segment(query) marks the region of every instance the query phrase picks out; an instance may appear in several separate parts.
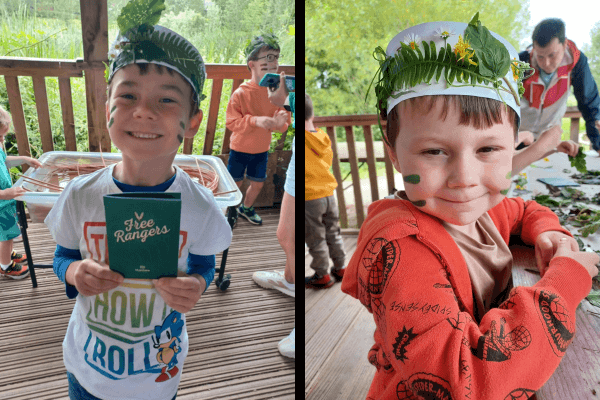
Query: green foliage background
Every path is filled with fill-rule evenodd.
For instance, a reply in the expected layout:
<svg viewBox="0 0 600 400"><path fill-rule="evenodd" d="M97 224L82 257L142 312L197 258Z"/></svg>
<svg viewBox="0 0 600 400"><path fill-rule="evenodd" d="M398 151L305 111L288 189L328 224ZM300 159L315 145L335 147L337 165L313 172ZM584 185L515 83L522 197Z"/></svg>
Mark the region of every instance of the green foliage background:
<svg viewBox="0 0 600 400"><path fill-rule="evenodd" d="M368 86L378 66L372 55L376 46L386 47L390 40L400 31L416 24L433 21L452 21L468 23L476 12L480 11L480 19L484 26L506 38L518 49L520 41L528 36L527 27L529 21L528 0L498 0L493 2L486 0L448 0L444 1L430 0L377 0L366 2L356 2L344 0L307 0L306 7L305 69L307 93L311 96L316 115L375 114L375 97L373 88L366 105L364 100Z"/></svg>
<svg viewBox="0 0 600 400"><path fill-rule="evenodd" d="M295 26L295 4L293 0L218 0L211 2L180 0L166 0L166 9L158 23L177 32L196 46L207 63L246 64L243 51L246 41L264 31L272 30L278 36L282 50L279 61L280 65L295 65L295 37L289 34L290 26ZM0 56L25 57L72 60L83 57L79 0L0 0ZM19 81L32 157L39 157L42 152L32 81L30 77L20 77ZM71 84L78 151L88 151L87 119L84 78L71 78ZM65 145L57 78L46 78L49 107L55 150L65 150ZM223 86L213 154L219 154L225 128L225 113L232 87L232 80L226 80ZM109 47L118 33L116 19L127 0L108 0L109 29ZM199 131L194 140L193 154L202 154L207 120L205 117ZM0 75L0 105L9 110L4 77ZM5 145L8 154L17 154L15 136L12 132L6 137ZM213 80L208 80L203 91L209 97L201 103L201 107L207 116ZM291 142L295 131L290 125L284 149L291 149ZM272 144L272 149L281 135L274 132ZM113 146L112 152L119 151Z"/></svg>

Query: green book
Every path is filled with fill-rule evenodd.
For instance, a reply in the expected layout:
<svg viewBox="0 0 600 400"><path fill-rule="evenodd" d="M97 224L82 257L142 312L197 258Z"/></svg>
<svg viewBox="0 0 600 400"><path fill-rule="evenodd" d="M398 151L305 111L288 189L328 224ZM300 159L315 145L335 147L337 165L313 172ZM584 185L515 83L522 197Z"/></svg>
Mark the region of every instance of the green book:
<svg viewBox="0 0 600 400"><path fill-rule="evenodd" d="M161 277L176 277L179 247L179 238L181 211L181 193L158 193L137 192L105 195L103 199L105 208L109 263L110 269L120 273L126 278L135 279L157 279Z"/></svg>

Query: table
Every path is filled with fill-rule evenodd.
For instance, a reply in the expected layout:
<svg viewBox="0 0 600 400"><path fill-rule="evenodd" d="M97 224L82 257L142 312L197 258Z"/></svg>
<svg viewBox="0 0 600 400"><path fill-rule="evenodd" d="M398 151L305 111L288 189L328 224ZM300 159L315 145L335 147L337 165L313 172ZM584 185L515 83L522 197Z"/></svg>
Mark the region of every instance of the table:
<svg viewBox="0 0 600 400"><path fill-rule="evenodd" d="M536 394L536 400L560 400L593 399L600 395L600 308L594 306L584 299L577 310L576 315L576 334L560 364L552 376ZM548 187L536 179L543 177L562 177L571 179L571 175L578 172L571 166L565 153L557 153L548 157L549 161L539 161L524 170L528 178L527 188L530 192L516 191L513 185L508 197L521 197L526 200L530 200L538 194L549 194ZM536 283L540 278L539 274L530 271L537 270L533 248L524 246L510 246L513 254L513 278L515 286L530 286ZM586 152L586 161L588 170L600 170L600 158L595 151ZM585 238L581 238L587 248L591 250L600 250L600 231ZM596 193L600 192L600 185L580 185L577 189L586 193L590 198ZM566 228L573 234L579 234L579 228L567 225ZM594 282L594 289L600 289L598 282ZM600 209L598 206L590 205L590 208ZM564 172L565 168L572 172Z"/></svg>

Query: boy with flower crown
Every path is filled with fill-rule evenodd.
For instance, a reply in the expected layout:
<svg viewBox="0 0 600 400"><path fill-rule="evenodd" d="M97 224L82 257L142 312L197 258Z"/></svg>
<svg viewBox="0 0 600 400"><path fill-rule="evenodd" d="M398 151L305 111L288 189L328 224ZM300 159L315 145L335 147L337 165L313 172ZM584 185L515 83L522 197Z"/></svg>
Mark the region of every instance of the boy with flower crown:
<svg viewBox="0 0 600 400"><path fill-rule="evenodd" d="M513 152L520 119L519 94L526 65L512 61L517 53L506 40L482 26L477 13L469 23L433 22L410 27L393 38L386 51L376 48L376 57L380 63L375 90L381 115L387 119L386 146L395 168L403 175L406 190L372 204L359 234L357 247L344 275L342 291L360 300L374 316L376 324L375 342L367 357L377 369L367 398L371 399L430 398L498 400L531 396L553 374L575 333L575 308L589 292L599 257L594 253L581 253L570 233L560 226L556 214L532 201L505 197L510 185ZM512 257L508 245L511 235L520 235L524 242L534 246L541 279L531 287L512 287ZM410 34L421 37L417 42Z"/></svg>
<svg viewBox="0 0 600 400"><path fill-rule="evenodd" d="M68 377L70 399L118 399L162 400L175 398L189 347L185 313L194 307L214 277L216 253L225 250L231 242L231 231L210 190L197 184L172 162L184 137L194 137L203 116L198 104L206 97L201 92L206 77L204 63L197 49L182 36L157 24L164 7L164 0L154 1L149 9L143 1L133 0L124 7L118 19L120 32L112 53L108 79L107 124L112 141L122 152L122 162L70 181L45 221L57 244L53 268L66 287L67 296L76 300L63 345L63 354ZM179 240L178 277L153 280L129 280L109 269L106 245L106 226L103 201L105 193L138 192L181 192L181 220Z"/></svg>
<svg viewBox="0 0 600 400"><path fill-rule="evenodd" d="M251 80L243 83L233 93L228 104L226 114L226 127L232 131L230 143L230 150L228 162L228 170L239 188L242 184L245 172L250 184L245 194L243 203L238 209L238 213L251 223L257 225L262 225L262 219L255 211L253 205L266 180L268 153L270 147L272 131L285 132L291 122L290 113L282 107L275 106L269 101L267 88L258 85L266 73L277 73L280 48L275 35L270 33L266 33L255 38L249 42L245 50L248 68L252 74Z"/></svg>

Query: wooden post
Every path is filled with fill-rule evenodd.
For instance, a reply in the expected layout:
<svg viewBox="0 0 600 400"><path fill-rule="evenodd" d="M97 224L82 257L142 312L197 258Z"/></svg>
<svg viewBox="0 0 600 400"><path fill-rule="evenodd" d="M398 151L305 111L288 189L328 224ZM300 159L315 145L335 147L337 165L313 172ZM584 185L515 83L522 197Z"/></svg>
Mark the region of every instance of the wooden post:
<svg viewBox="0 0 600 400"><path fill-rule="evenodd" d="M570 140L575 141L573 142L578 143L579 139L579 118L577 117L575 118L571 118L570 129Z"/></svg>
<svg viewBox="0 0 600 400"><path fill-rule="evenodd" d="M103 0L80 0L83 45L84 51L86 94L88 114L89 146L89 151L100 151L100 146L104 152L110 152L111 145L106 124L105 110L107 97L107 87L104 75L104 66L103 62L108 64L108 29L107 2Z"/></svg>
<svg viewBox="0 0 600 400"><path fill-rule="evenodd" d="M340 164L338 153L337 140L334 127L329 125L326 129L332 144L333 155L332 166L334 176L338 184L336 188L340 221L340 226L344 228L348 228L348 219L344 195L343 184L341 173Z"/></svg>
<svg viewBox="0 0 600 400"><path fill-rule="evenodd" d="M24 156L31 156L30 148L28 140L27 132L21 96L19 87L18 76L5 76L6 85L10 108L12 120L15 131L19 155ZM27 164L23 164L23 171L25 172L28 168Z"/></svg>

